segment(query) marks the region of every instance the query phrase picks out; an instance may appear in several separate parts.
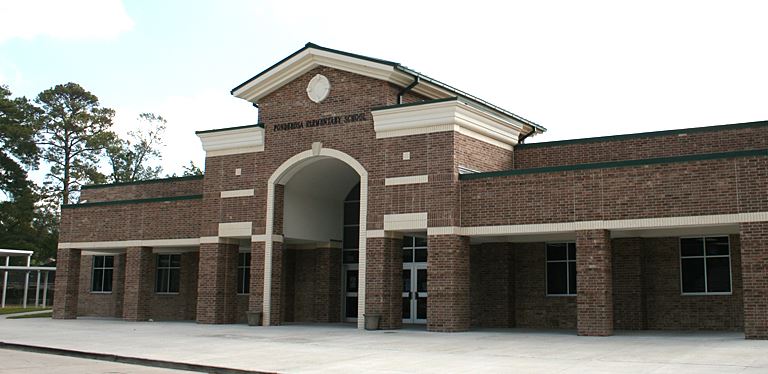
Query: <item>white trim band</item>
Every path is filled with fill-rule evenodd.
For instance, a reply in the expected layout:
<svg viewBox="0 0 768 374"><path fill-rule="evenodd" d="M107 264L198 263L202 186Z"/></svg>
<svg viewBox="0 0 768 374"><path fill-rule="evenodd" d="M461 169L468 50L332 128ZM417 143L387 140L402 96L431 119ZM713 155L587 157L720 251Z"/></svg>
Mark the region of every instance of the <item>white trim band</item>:
<svg viewBox="0 0 768 374"><path fill-rule="evenodd" d="M251 240L253 242L266 242L267 240L267 235L263 234L259 235L252 235ZM276 235L272 235L271 241L274 242L283 242L283 237L284 236L275 234Z"/></svg>
<svg viewBox="0 0 768 374"><path fill-rule="evenodd" d="M408 176L396 177L385 178L385 186L389 186L411 184L415 184L428 183L428 175L416 175L412 176Z"/></svg>
<svg viewBox="0 0 768 374"><path fill-rule="evenodd" d="M201 238L187 238L185 239L162 239L140 240L106 241L84 242L62 242L58 244L58 248L65 249L115 249L131 247L172 247L199 246Z"/></svg>
<svg viewBox="0 0 768 374"><path fill-rule="evenodd" d="M220 194L220 198L230 198L241 197L254 196L254 189L243 189L241 190L237 190L221 191Z"/></svg>
<svg viewBox="0 0 768 374"><path fill-rule="evenodd" d="M403 230L412 230L427 229L428 221L428 216L427 212L423 212L419 213L391 214L384 215L383 219L384 231Z"/></svg>
<svg viewBox="0 0 768 374"><path fill-rule="evenodd" d="M514 235L557 233L599 229L614 230L660 229L665 228L725 225L738 224L744 222L761 222L768 221L768 212L755 212L753 213L746 213L714 215L669 217L620 220L601 220L557 223L541 224L507 225L466 227L436 227L428 228L428 235L444 235L481 236Z"/></svg>

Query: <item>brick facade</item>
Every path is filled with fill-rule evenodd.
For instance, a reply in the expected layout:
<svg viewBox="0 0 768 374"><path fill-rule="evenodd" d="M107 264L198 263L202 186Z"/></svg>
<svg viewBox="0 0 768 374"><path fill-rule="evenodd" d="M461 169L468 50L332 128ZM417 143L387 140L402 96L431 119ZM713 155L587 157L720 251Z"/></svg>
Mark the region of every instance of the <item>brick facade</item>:
<svg viewBox="0 0 768 374"><path fill-rule="evenodd" d="M129 320L186 319L206 323L244 322L246 312L270 311L261 321L272 326L288 322L339 322L343 317L341 251L325 245L343 238L329 237L315 243L285 236L286 183L313 160L293 165L281 176L275 172L294 156L318 148L343 153L362 167L367 180L366 226L360 228L366 235L364 314L381 316L380 328L390 329L402 327L402 235L428 235L428 291L427 328L431 331L465 331L472 327L576 328L581 335L610 335L614 329L682 329L745 330L747 337L765 338L764 224L735 222L733 217L749 221L768 211L768 122L537 144L501 145L499 140L453 129L382 137L374 127L373 111L397 104L402 85L319 64L259 97L259 121L263 129L263 151L208 152L204 177L188 177L83 188L80 204L62 207L59 259L56 286L55 318L74 318L78 315L119 316ZM730 234L732 293L725 295L681 295L679 235L713 233ZM545 240L567 237L577 243L578 296L547 296ZM116 254L113 293L101 294L89 292L92 257L81 249L99 247ZM154 292L158 253L181 253L180 291L169 295ZM238 250L251 246L250 294L236 294ZM427 224L402 230L385 227L385 216L426 212ZM348 115L363 115L355 122L281 130L279 124ZM306 94L307 83L319 73L333 82L328 98L317 104ZM251 233L225 234L219 231L222 223L251 225ZM426 176L426 183L387 184L389 178ZM436 99L412 92L404 93L404 104ZM672 218L682 219L673 227L654 227L647 222ZM284 177L274 185L273 202L268 202L269 178ZM621 221L626 226L622 232L598 226ZM267 238L269 203L273 203L272 236ZM244 196L222 198L222 191L245 190ZM716 225L700 217L732 220ZM337 199L340 205L346 191L335 191ZM459 175L459 171L468 169L482 174Z"/></svg>
<svg viewBox="0 0 768 374"><path fill-rule="evenodd" d="M428 237L428 278L429 306L427 310L427 327L428 331L453 332L468 331L471 323L470 308L470 253L469 238L455 235L434 235Z"/></svg>
<svg viewBox="0 0 768 374"><path fill-rule="evenodd" d="M751 339L768 339L768 279L766 275L768 271L768 222L743 223L740 228L742 249L742 264L744 295L743 299L744 307L744 327L746 338Z"/></svg>
<svg viewBox="0 0 768 374"><path fill-rule="evenodd" d="M150 319L150 311L152 306L149 301L153 291L153 275L154 265L153 261L152 248L146 247L129 247L126 251L124 306L123 313L124 320L141 321Z"/></svg>

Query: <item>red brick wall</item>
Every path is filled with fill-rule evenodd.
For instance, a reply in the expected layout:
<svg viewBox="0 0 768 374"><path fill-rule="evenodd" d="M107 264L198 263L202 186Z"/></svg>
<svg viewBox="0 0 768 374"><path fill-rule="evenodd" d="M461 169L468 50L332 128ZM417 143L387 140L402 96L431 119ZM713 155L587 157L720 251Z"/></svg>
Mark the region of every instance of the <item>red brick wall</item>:
<svg viewBox="0 0 768 374"><path fill-rule="evenodd" d="M614 327L619 330L640 330L646 328L646 303L645 299L646 295L643 291L644 283L643 277L645 272L645 257L643 251L644 240L640 238L613 239L611 246L613 251L612 255ZM657 266L662 265L655 261L648 266Z"/></svg>
<svg viewBox="0 0 768 374"><path fill-rule="evenodd" d="M576 297L566 296L546 296L546 260L545 243L540 242L536 243L518 243L510 244L513 250L514 262L515 318L517 327L532 328L557 328L572 329L576 328Z"/></svg>
<svg viewBox="0 0 768 374"><path fill-rule="evenodd" d="M746 339L768 339L768 276L768 222L743 223L740 228L742 244L743 266L743 289L744 325Z"/></svg>
<svg viewBox="0 0 768 374"><path fill-rule="evenodd" d="M579 335L592 336L605 336L613 334L613 319L612 256L610 233L606 230L584 230L576 232L577 259L576 263L577 269L577 329Z"/></svg>
<svg viewBox="0 0 768 374"><path fill-rule="evenodd" d="M284 259L283 318L283 322L341 322L341 249L334 249L320 248L318 249L290 249L285 251Z"/></svg>
<svg viewBox="0 0 768 374"><path fill-rule="evenodd" d="M180 280L179 294L159 294L154 292L157 260L157 255L153 256L154 262L152 280L153 293L150 299L150 315L153 320L195 320L198 300L197 294L198 290L198 262L199 258L197 252L181 253Z"/></svg>
<svg viewBox="0 0 768 374"><path fill-rule="evenodd" d="M466 180L461 182L461 226L501 225L623 219L737 213L741 212L768 211L768 183L761 183L768 179L768 156L738 158L603 169L584 170L529 174ZM631 186L632 193L626 193Z"/></svg>
<svg viewBox="0 0 768 374"><path fill-rule="evenodd" d="M429 235L428 240L428 291L429 305L427 311L427 327L428 331L449 332L457 332L469 330L471 320L470 311L470 253L469 238L455 235Z"/></svg>
<svg viewBox="0 0 768 374"><path fill-rule="evenodd" d="M366 248L366 285L365 300L366 306L365 315L381 315L380 328L387 329L400 328L402 324L402 260L402 240L391 238L368 238Z"/></svg>
<svg viewBox="0 0 768 374"><path fill-rule="evenodd" d="M106 293L95 293L91 292L93 271L93 255L87 255L81 256L79 288L78 309L77 315L82 316L91 316L123 318L123 305L125 278L125 272L126 254L116 254L114 257L114 265L112 283L112 292Z"/></svg>
<svg viewBox="0 0 768 374"><path fill-rule="evenodd" d="M199 226L201 210L201 200L185 200L131 204L106 205L102 206L88 206L72 208L62 208L59 242L115 241L123 240L196 238L200 236Z"/></svg>
<svg viewBox="0 0 768 374"><path fill-rule="evenodd" d="M514 168L513 159L513 151L501 148L462 134L455 133L455 156L457 165L481 172L507 170Z"/></svg>
<svg viewBox="0 0 768 374"><path fill-rule="evenodd" d="M199 277L197 285L197 321L201 323L234 323L237 319L235 315L236 311L236 290L238 245L234 244L210 243L202 243L199 249Z"/></svg>
<svg viewBox="0 0 768 374"><path fill-rule="evenodd" d="M471 271L470 275L471 317L471 326L484 327L515 327L515 309L514 256L512 245L505 243L489 243L480 245L472 245L470 251L470 259Z"/></svg>
<svg viewBox="0 0 768 374"><path fill-rule="evenodd" d="M515 150L515 169L519 169L611 161L639 159L722 152L726 151L768 148L768 121L747 128L721 127L710 128L705 131L697 130L658 136L628 136L616 138L609 137L605 139L596 138L591 141L573 142L567 141L518 145Z"/></svg>
<svg viewBox="0 0 768 374"><path fill-rule="evenodd" d="M79 290L80 265L81 261L81 251L77 249L65 249L59 248L57 252L57 275L55 281L55 295L53 309L53 318L58 319L72 319L76 318L77 314Z"/></svg>
<svg viewBox="0 0 768 374"><path fill-rule="evenodd" d="M203 188L203 181L202 177L182 177L180 178L171 178L122 184L100 185L83 188L80 194L80 201L87 200L88 203L98 202L153 198L178 196L197 195L202 194Z"/></svg>
<svg viewBox="0 0 768 374"><path fill-rule="evenodd" d="M644 288L647 316L647 328L654 330L741 330L743 325L743 315L740 244L738 236L730 236L731 248L732 295L713 295L699 296L681 295L680 276L679 238L654 238L644 239Z"/></svg>

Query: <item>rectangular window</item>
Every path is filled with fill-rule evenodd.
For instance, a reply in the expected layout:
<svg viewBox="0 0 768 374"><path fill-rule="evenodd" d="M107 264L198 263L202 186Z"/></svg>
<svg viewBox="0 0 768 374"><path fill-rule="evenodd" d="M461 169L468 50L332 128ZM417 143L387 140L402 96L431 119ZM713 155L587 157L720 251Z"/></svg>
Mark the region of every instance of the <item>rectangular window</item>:
<svg viewBox="0 0 768 374"><path fill-rule="evenodd" d="M731 294L730 248L728 236L719 236L717 237L680 238L680 253L681 287L683 294Z"/></svg>
<svg viewBox="0 0 768 374"><path fill-rule="evenodd" d="M250 286L250 273L251 253L245 252L238 254L237 285L237 294L249 294Z"/></svg>
<svg viewBox="0 0 768 374"><path fill-rule="evenodd" d="M114 256L93 256L92 286L91 291L94 292L103 292L107 293L112 291L112 282L114 266Z"/></svg>
<svg viewBox="0 0 768 374"><path fill-rule="evenodd" d="M179 293L180 275L180 254L161 254L158 255L156 283L156 293Z"/></svg>
<svg viewBox="0 0 768 374"><path fill-rule="evenodd" d="M546 243L546 279L547 295L554 296L573 296L577 294L576 285L576 247L574 242L568 243Z"/></svg>

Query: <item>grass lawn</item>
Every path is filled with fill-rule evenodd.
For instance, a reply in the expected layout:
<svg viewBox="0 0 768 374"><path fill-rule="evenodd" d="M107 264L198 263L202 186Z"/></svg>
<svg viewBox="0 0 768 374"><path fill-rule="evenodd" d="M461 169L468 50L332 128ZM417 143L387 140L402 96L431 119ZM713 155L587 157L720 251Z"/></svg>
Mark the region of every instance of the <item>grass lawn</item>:
<svg viewBox="0 0 768 374"><path fill-rule="evenodd" d="M6 318L8 319L16 319L37 318L48 318L52 317L52 311L46 311L48 312L37 313L24 315L14 316L10 316Z"/></svg>
<svg viewBox="0 0 768 374"><path fill-rule="evenodd" d="M10 307L0 308L0 315L12 314L26 312L39 311L43 311L48 310L51 308L33 307L29 307L25 308L18 306L13 306L15 307Z"/></svg>

